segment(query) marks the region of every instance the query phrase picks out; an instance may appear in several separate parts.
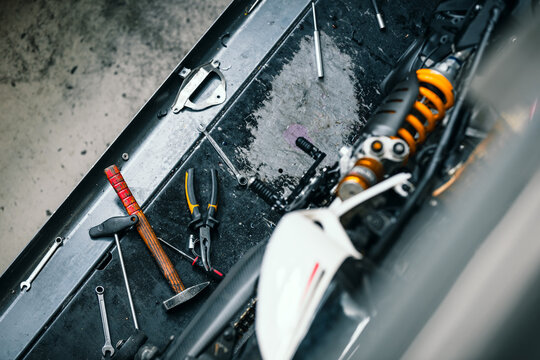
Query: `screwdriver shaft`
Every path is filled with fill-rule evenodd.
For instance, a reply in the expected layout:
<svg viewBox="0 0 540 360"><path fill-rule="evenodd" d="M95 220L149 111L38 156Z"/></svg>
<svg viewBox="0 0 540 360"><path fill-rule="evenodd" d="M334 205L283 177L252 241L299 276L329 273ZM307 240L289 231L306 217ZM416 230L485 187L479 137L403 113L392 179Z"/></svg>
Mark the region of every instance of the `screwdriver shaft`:
<svg viewBox="0 0 540 360"><path fill-rule="evenodd" d="M132 299L131 292L128 280L124 262L121 248L118 235L115 233L114 235L116 244L118 251L120 261L126 289L128 297L130 307L133 319L134 325L137 330L139 330L139 327L135 311L134 304Z"/></svg>

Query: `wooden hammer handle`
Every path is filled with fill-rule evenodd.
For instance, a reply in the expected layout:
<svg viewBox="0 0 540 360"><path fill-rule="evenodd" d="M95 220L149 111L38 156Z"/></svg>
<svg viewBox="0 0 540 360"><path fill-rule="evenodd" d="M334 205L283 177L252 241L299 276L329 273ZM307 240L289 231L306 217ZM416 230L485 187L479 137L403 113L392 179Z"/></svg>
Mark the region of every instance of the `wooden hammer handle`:
<svg viewBox="0 0 540 360"><path fill-rule="evenodd" d="M183 291L185 287L172 263L164 251L151 226L134 197L116 165L112 165L105 169L105 173L110 183L117 193L129 215L134 214L138 216L139 220L136 226L138 232L155 259L164 275L169 282L174 292L178 294Z"/></svg>

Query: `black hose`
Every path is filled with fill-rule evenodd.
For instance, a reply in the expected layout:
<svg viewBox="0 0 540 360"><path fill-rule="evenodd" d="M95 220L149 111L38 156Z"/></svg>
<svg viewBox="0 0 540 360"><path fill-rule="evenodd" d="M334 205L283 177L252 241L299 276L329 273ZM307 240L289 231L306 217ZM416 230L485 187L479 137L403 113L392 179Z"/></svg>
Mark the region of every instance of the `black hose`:
<svg viewBox="0 0 540 360"><path fill-rule="evenodd" d="M443 161L453 132L460 120L459 116L462 108L472 80L475 75L490 37L497 21L500 15L500 9L495 6L492 10L492 15L488 23L469 72L465 80L459 96L451 116L434 155L424 176L421 180L413 193L405 204L395 223L389 226L369 251L368 255L374 261L379 263L391 246L398 238L398 231L402 228L419 201L426 191L433 177Z"/></svg>

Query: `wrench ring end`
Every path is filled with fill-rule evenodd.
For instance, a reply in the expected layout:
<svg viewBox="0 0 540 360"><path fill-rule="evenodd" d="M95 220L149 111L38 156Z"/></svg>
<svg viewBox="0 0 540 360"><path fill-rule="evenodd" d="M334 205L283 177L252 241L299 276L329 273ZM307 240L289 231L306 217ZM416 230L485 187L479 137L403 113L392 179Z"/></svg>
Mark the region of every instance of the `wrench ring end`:
<svg viewBox="0 0 540 360"><path fill-rule="evenodd" d="M97 286L95 289L96 294L100 295L104 293L104 287L102 286Z"/></svg>
<svg viewBox="0 0 540 360"><path fill-rule="evenodd" d="M27 281L22 281L20 285L21 291L26 291L26 292L30 290L31 286L31 285L32 284Z"/></svg>
<svg viewBox="0 0 540 360"><path fill-rule="evenodd" d="M107 353L110 353L111 358L113 356L115 351L114 352L114 347L111 346L113 345L105 345L104 347L103 345L102 352L103 356L107 357Z"/></svg>

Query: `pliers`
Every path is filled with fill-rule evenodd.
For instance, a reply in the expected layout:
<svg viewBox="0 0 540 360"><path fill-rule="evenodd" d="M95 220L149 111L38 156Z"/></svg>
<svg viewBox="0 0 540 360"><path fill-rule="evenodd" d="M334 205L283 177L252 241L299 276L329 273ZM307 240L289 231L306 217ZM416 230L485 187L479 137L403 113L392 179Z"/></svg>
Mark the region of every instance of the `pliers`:
<svg viewBox="0 0 540 360"><path fill-rule="evenodd" d="M189 223L189 227L194 230L199 230L199 237L198 241L200 245L200 256L206 271L211 271L213 268L210 261L211 231L213 229L220 223L215 217L217 211L218 197L218 183L217 170L213 169L210 170L212 187L210 200L208 204L208 209L206 218L203 218L198 202L195 195L194 182L194 169L191 168L186 171L185 178L185 190L187 203L193 220ZM195 256L199 256L194 249L196 241L194 244L189 245Z"/></svg>

